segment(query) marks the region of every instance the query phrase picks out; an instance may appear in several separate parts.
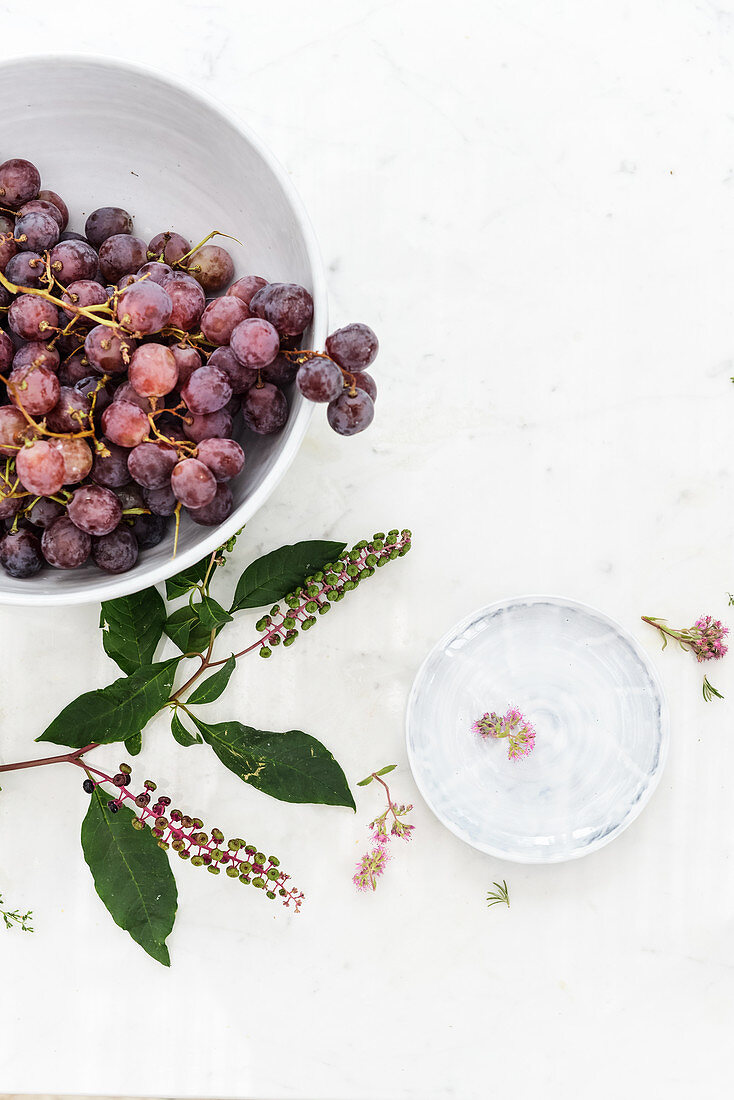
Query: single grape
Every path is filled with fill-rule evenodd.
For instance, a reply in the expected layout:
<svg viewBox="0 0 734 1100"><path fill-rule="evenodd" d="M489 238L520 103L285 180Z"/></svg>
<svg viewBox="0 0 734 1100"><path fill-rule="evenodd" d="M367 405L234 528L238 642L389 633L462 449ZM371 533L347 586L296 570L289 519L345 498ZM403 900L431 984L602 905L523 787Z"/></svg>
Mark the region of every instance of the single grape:
<svg viewBox="0 0 734 1100"><path fill-rule="evenodd" d="M0 205L15 208L38 196L40 185L40 175L37 168L29 161L17 158L5 161L0 167Z"/></svg>
<svg viewBox="0 0 734 1100"><path fill-rule="evenodd" d="M190 243L179 234L172 231L167 231L158 234L152 238L148 245L147 254L150 260L162 260L171 265L177 262L190 251Z"/></svg>
<svg viewBox="0 0 734 1100"><path fill-rule="evenodd" d="M14 369L29 366L38 367L42 366L55 373L59 371L60 360L59 352L48 344L40 341L32 341L23 345L14 355L12 365Z"/></svg>
<svg viewBox="0 0 734 1100"><path fill-rule="evenodd" d="M202 365L202 360L198 351L194 348L176 343L170 346L172 353L176 361L178 372L178 385L179 389L186 384L192 373Z"/></svg>
<svg viewBox="0 0 734 1100"><path fill-rule="evenodd" d="M25 340L40 341L49 338L58 327L59 321L58 310L53 304L38 296L29 294L20 294L13 302L9 309L8 316L8 324L12 331Z"/></svg>
<svg viewBox="0 0 734 1100"><path fill-rule="evenodd" d="M173 268L166 263L161 261L149 261L142 265L137 274L140 278L147 277L145 281L152 281L162 285L165 280L173 274Z"/></svg>
<svg viewBox="0 0 734 1100"><path fill-rule="evenodd" d="M28 530L22 529L7 535L0 542L0 564L7 574L16 579L24 579L38 573L43 566L44 560L41 551L41 544L39 538Z"/></svg>
<svg viewBox="0 0 734 1100"><path fill-rule="evenodd" d="M177 499L188 508L197 508L206 506L215 497L217 485L216 479L210 469L202 462L196 459L188 458L177 463L171 474L171 487Z"/></svg>
<svg viewBox="0 0 734 1100"><path fill-rule="evenodd" d="M327 338L326 345L326 350L330 357L344 370L354 373L366 369L374 360L377 354L379 346L377 337L371 328L365 324L359 323L353 323L338 329Z"/></svg>
<svg viewBox="0 0 734 1100"><path fill-rule="evenodd" d="M50 215L56 223L60 234L65 227L63 216L59 208L51 202L43 199L39 198L31 200L20 207L18 211L18 215L24 215L33 212L41 212Z"/></svg>
<svg viewBox="0 0 734 1100"><path fill-rule="evenodd" d="M265 320L265 309L268 299L275 289L284 284L276 283L268 283L256 291L248 303L251 315Z"/></svg>
<svg viewBox="0 0 734 1100"><path fill-rule="evenodd" d="M187 269L197 280L207 292L217 292L223 290L232 280L234 273L234 265L231 257L225 249L217 245L205 244L192 255L187 262Z"/></svg>
<svg viewBox="0 0 734 1100"><path fill-rule="evenodd" d="M226 374L219 367L206 365L195 371L180 392L182 397L190 411L196 414L213 413L224 407L232 395L232 390Z"/></svg>
<svg viewBox="0 0 734 1100"><path fill-rule="evenodd" d="M93 539L92 546L92 556L96 565L107 572L117 574L128 571L134 566L138 558L139 549L137 541L132 531L125 525L120 525L116 530L102 537Z"/></svg>
<svg viewBox="0 0 734 1100"><path fill-rule="evenodd" d="M108 534L118 526L122 517L122 507L118 498L110 489L94 484L77 488L67 508L69 517L78 528L90 535L100 536Z"/></svg>
<svg viewBox="0 0 734 1100"><path fill-rule="evenodd" d="M57 244L59 237L59 227L56 221L50 214L39 211L32 211L17 218L15 229L15 239L20 251L31 251L36 253L52 248Z"/></svg>
<svg viewBox="0 0 734 1100"><path fill-rule="evenodd" d="M304 397L313 402L330 402L337 398L342 392L344 385L342 373L340 369L331 359L314 356L300 366L296 379L297 386Z"/></svg>
<svg viewBox="0 0 734 1100"><path fill-rule="evenodd" d="M42 257L37 252L27 251L21 251L12 256L5 266L4 274L9 281L19 287L37 288L41 286L41 277L44 273L44 265Z"/></svg>
<svg viewBox="0 0 734 1100"><path fill-rule="evenodd" d="M154 412L153 407L149 398L141 395L136 391L130 381L124 381L119 385L114 394L113 401L127 401L136 405L147 414Z"/></svg>
<svg viewBox="0 0 734 1100"><path fill-rule="evenodd" d="M31 524L42 529L49 527L56 519L65 514L65 509L63 505L56 501L48 498L41 497L35 501L27 512L27 516Z"/></svg>
<svg viewBox="0 0 734 1100"><path fill-rule="evenodd" d="M117 233L104 240L99 249L99 265L103 278L108 282L117 282L123 275L136 272L147 259L147 246L142 240L124 233Z"/></svg>
<svg viewBox="0 0 734 1100"><path fill-rule="evenodd" d="M11 231L11 235L3 235L0 239L0 271L5 272L9 261L16 255L18 250Z"/></svg>
<svg viewBox="0 0 734 1100"><path fill-rule="evenodd" d="M241 446L235 440L215 437L202 440L198 445L196 457L210 469L218 482L228 481L239 474L243 468L245 461L245 455Z"/></svg>
<svg viewBox="0 0 734 1100"><path fill-rule="evenodd" d="M170 320L173 307L172 300L162 286L151 280L144 280L131 285L120 295L116 313L118 321L139 335L149 335L159 332Z"/></svg>
<svg viewBox="0 0 734 1100"><path fill-rule="evenodd" d="M288 405L284 394L277 387L270 383L253 386L243 397L242 406L242 413L245 424L250 430L259 434L272 434L281 430L288 418Z"/></svg>
<svg viewBox="0 0 734 1100"><path fill-rule="evenodd" d="M114 401L102 414L102 428L104 433L112 442L124 447L132 448L143 442L149 433L150 427L147 415L138 406L126 401Z"/></svg>
<svg viewBox="0 0 734 1100"><path fill-rule="evenodd" d="M279 352L280 342L277 331L268 321L254 317L240 322L233 330L230 341L230 347L238 361L244 366L259 369L268 365L274 361Z"/></svg>
<svg viewBox="0 0 734 1100"><path fill-rule="evenodd" d="M130 214L120 207L102 207L95 210L87 217L85 225L85 234L87 239L94 248L99 250L104 241L115 235L128 235L132 233L133 225L133 220Z"/></svg>
<svg viewBox="0 0 734 1100"><path fill-rule="evenodd" d="M97 375L91 375L79 380L73 387L76 392L89 399L92 408L93 418L100 419L101 415L111 402L116 393L113 380L105 381Z"/></svg>
<svg viewBox="0 0 734 1100"><path fill-rule="evenodd" d="M39 416L49 412L57 404L60 394L60 385L56 374L44 367L35 367L30 365L13 368L8 378L7 390L10 400L32 416Z"/></svg>
<svg viewBox="0 0 734 1100"><path fill-rule="evenodd" d="M79 353L70 356L60 365L58 373L59 379L62 385L68 385L72 386L81 380L88 377L91 368L88 360L85 355Z"/></svg>
<svg viewBox="0 0 734 1100"><path fill-rule="evenodd" d="M176 328L188 332L196 328L203 313L206 303L204 291L197 281L192 277L182 272L175 272L161 284L172 301L172 310L169 323Z"/></svg>
<svg viewBox="0 0 734 1100"><path fill-rule="evenodd" d="M339 397L328 405L327 412L327 419L331 428L340 435L350 436L366 429L371 423L374 417L374 403L368 394L362 390L358 390L353 394L346 390Z"/></svg>
<svg viewBox="0 0 734 1100"><path fill-rule="evenodd" d="M223 346L228 344L234 328L242 321L249 317L249 309L238 297L225 295L210 302L205 308L200 320L200 327L203 335L209 342L218 346Z"/></svg>
<svg viewBox="0 0 734 1100"><path fill-rule="evenodd" d="M101 284L93 280L78 280L69 284L61 297L63 302L70 307L77 307L86 308L90 306L105 304L108 299L106 288ZM77 311L73 308L65 308L63 312L70 319L77 315Z"/></svg>
<svg viewBox="0 0 734 1100"><path fill-rule="evenodd" d="M54 567L64 569L71 569L78 568L86 562L91 550L91 537L76 526L65 514L54 521L44 530L41 542L42 553L48 563Z"/></svg>
<svg viewBox="0 0 734 1100"><path fill-rule="evenodd" d="M301 334L311 322L313 315L313 299L306 289L296 284L276 284L264 301L264 318L271 323L281 336L293 336Z"/></svg>
<svg viewBox="0 0 734 1100"><path fill-rule="evenodd" d="M99 374L118 374L125 373L129 367L136 344L134 339L121 331L113 329L107 325L97 325L90 331L85 339L84 346L85 355L92 368Z"/></svg>
<svg viewBox="0 0 734 1100"><path fill-rule="evenodd" d="M90 417L91 409L91 400L73 387L59 386L57 402L47 414L47 425L50 430L57 433L76 433L89 429L91 425Z"/></svg>
<svg viewBox="0 0 734 1100"><path fill-rule="evenodd" d="M138 394L144 397L162 397L174 390L178 380L178 369L175 358L170 348L162 344L148 343L140 346L133 355L129 370L129 381Z"/></svg>
<svg viewBox="0 0 734 1100"><path fill-rule="evenodd" d="M208 365L217 367L225 373L229 381L233 394L240 394L245 392L258 381L258 371L253 368L244 366L240 364L229 347L217 347L209 357Z"/></svg>
<svg viewBox="0 0 734 1100"><path fill-rule="evenodd" d="M227 290L225 295L238 297L244 304L248 306L256 292L267 285L267 281L261 277L255 276L245 276L236 280Z"/></svg>
<svg viewBox="0 0 734 1100"><path fill-rule="evenodd" d="M58 194L51 190L47 189L41 189L38 194L38 200L45 201L54 206L60 213L62 219L59 227L61 232L65 231L68 225L69 215L68 207L64 201Z"/></svg>
<svg viewBox="0 0 734 1100"><path fill-rule="evenodd" d="M16 472L24 488L33 495L44 496L56 495L62 487L64 482L64 463L61 455L49 441L39 440L21 448L16 457Z"/></svg>
<svg viewBox="0 0 734 1100"><path fill-rule="evenodd" d="M49 442L58 450L62 457L64 464L64 485L70 485L78 484L86 478L92 469L93 461L92 451L84 438L70 438L66 439L54 439ZM90 486L96 489L98 486Z"/></svg>
<svg viewBox="0 0 734 1100"><path fill-rule="evenodd" d="M70 283L81 280L95 280L99 265L99 260L96 252L85 240L71 239L61 241L50 252L50 263L52 272L62 285L66 286Z"/></svg>
<svg viewBox="0 0 734 1100"><path fill-rule="evenodd" d="M165 536L169 525L167 517L151 514L139 514L131 517L130 529L134 535L140 550L149 549L159 544Z"/></svg>
<svg viewBox="0 0 734 1100"><path fill-rule="evenodd" d="M128 484L115 489L115 494L118 498L124 513L130 509L143 509L146 507L143 495L142 487L130 481Z"/></svg>
<svg viewBox="0 0 734 1100"><path fill-rule="evenodd" d="M364 371L353 374L354 380L354 387L367 393L374 404L377 396L377 387L376 383L371 375Z"/></svg>
<svg viewBox="0 0 734 1100"><path fill-rule="evenodd" d="M9 336L4 331L0 330L0 373L6 374L14 360L14 357L16 353L12 342Z"/></svg>
<svg viewBox="0 0 734 1100"><path fill-rule="evenodd" d="M201 526L217 526L230 516L234 507L234 500L230 489L228 485L221 483L217 485L216 494L209 503L199 508L189 508L188 513L192 520Z"/></svg>
<svg viewBox="0 0 734 1100"><path fill-rule="evenodd" d="M138 484L148 489L159 489L170 484L171 474L178 461L178 455L175 448L161 442L143 442L131 450L128 457L128 468L130 475Z"/></svg>
<svg viewBox="0 0 734 1100"><path fill-rule="evenodd" d="M109 488L115 488L125 485L130 479L127 463L129 450L119 446L107 438L101 438L100 443L108 453L104 454L99 453L95 454L91 477L94 482Z"/></svg>
<svg viewBox="0 0 734 1100"><path fill-rule="evenodd" d="M169 517L174 514L178 501L169 484L161 488L151 490L143 489L143 497L146 505L154 515Z"/></svg>
<svg viewBox="0 0 734 1100"><path fill-rule="evenodd" d="M4 457L14 457L17 452L21 442L21 435L28 426L28 422L19 409L12 405L2 405L0 409L0 454Z"/></svg>
<svg viewBox="0 0 734 1100"><path fill-rule="evenodd" d="M291 361L281 352L272 363L262 369L261 374L263 380L272 383L281 388L290 384L295 380L298 370L298 364Z"/></svg>
<svg viewBox="0 0 734 1100"><path fill-rule="evenodd" d="M232 414L224 408L209 414L194 414L187 416L183 423L183 429L187 438L195 442L199 442L206 438L225 438L230 436L232 431Z"/></svg>
<svg viewBox="0 0 734 1100"><path fill-rule="evenodd" d="M24 501L20 496L15 495L17 491L10 483L3 478L0 478L0 520L10 519L16 515L20 509Z"/></svg>

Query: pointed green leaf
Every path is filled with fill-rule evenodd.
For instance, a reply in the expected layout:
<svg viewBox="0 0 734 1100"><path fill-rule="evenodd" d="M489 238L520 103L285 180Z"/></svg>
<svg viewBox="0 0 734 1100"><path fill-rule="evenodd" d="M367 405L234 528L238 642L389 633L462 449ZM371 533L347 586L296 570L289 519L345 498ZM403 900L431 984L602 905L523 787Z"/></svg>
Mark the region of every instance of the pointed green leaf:
<svg viewBox="0 0 734 1100"><path fill-rule="evenodd" d="M179 657L169 661L146 666L128 677L121 678L105 688L85 693L68 705L36 740L79 748L91 743L109 743L127 740L140 733L149 720L164 706L170 694Z"/></svg>
<svg viewBox="0 0 734 1100"><path fill-rule="evenodd" d="M341 554L347 544L339 542L311 540L284 546L263 556L248 566L238 581L231 610L236 611L248 608L255 608L274 603L303 583L306 577L321 569Z"/></svg>
<svg viewBox="0 0 734 1100"><path fill-rule="evenodd" d="M374 777L371 773L370 775L361 781L356 784L359 786L364 786L368 785L372 782Z"/></svg>
<svg viewBox="0 0 734 1100"><path fill-rule="evenodd" d="M391 772L397 768L397 764L392 764L379 770L374 774L381 777Z"/></svg>
<svg viewBox="0 0 734 1100"><path fill-rule="evenodd" d="M206 574L211 558L211 554L175 576L166 580L166 596L170 600L186 594L202 582Z"/></svg>
<svg viewBox="0 0 734 1100"><path fill-rule="evenodd" d="M155 651L162 635L166 614L165 603L155 588L149 588L140 592L103 602L101 606L100 625L103 631L103 644L105 651L125 673L130 674L139 668L152 662Z"/></svg>
<svg viewBox="0 0 734 1100"><path fill-rule="evenodd" d="M205 651L208 647L211 629L205 629L200 621L198 613L198 604L191 606L187 604L173 613L166 621L164 628L166 634L183 653L199 653Z"/></svg>
<svg viewBox="0 0 734 1100"><path fill-rule="evenodd" d="M126 739L124 743L127 751L130 755L135 756L141 752L142 748L142 733L138 733Z"/></svg>
<svg viewBox="0 0 734 1100"><path fill-rule="evenodd" d="M222 763L244 781L280 800L296 803L311 803L355 807L344 773L332 755L319 741L299 730L293 730L282 733L263 732L237 722L208 724L195 717L195 722L205 741L212 747Z"/></svg>
<svg viewBox="0 0 734 1100"><path fill-rule="evenodd" d="M91 797L89 808L82 824L81 839L85 859L93 875L96 891L117 925L126 931L154 959L166 966L170 965L169 953L165 942L172 929L177 909L177 887L166 853L160 848L149 829L138 831L132 828L133 812L124 805L113 815L107 807L107 797L101 787L96 787Z"/></svg>
<svg viewBox="0 0 734 1100"><path fill-rule="evenodd" d="M184 747L189 747L195 744L200 744L202 739L200 734L191 735L183 725L176 711L173 712L171 722L171 731L174 738L178 743Z"/></svg>
<svg viewBox="0 0 734 1100"><path fill-rule="evenodd" d="M220 669L196 688L186 701L188 705L209 703L220 697L224 691L235 668L236 662L234 656L230 656Z"/></svg>
<svg viewBox="0 0 734 1100"><path fill-rule="evenodd" d="M205 596L200 605L196 605L200 622L203 627L208 631L217 630L226 623L232 621L232 615L225 611L218 602L209 596Z"/></svg>

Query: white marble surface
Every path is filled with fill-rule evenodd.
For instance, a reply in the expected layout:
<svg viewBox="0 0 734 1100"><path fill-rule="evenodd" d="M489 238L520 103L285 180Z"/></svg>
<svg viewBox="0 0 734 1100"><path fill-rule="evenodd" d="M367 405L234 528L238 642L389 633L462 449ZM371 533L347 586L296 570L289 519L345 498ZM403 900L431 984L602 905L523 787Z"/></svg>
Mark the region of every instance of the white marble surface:
<svg viewBox="0 0 734 1100"><path fill-rule="evenodd" d="M349 878L376 804L374 788L358 789L358 812L278 805L232 779L202 750L179 750L162 722L149 731L142 765L228 831L246 832L280 855L309 895L303 914L295 920L224 881L181 869L171 971L158 967L112 924L93 894L77 838L84 802L77 775L53 769L5 778L0 804L1 893L36 912L36 935L1 934L0 1088L11 1091L342 1100L565 1096L725 1096L734 1008L732 806L734 658L711 674L728 701L703 704L696 662L670 649L661 657L641 612L689 622L704 610L723 615L734 583L731 440L734 361L734 4L666 0L629 3L457 0L452 4L339 0L257 6L232 0L46 4L31 30L28 4L5 0L2 56L29 50L99 52L154 64L209 90L241 113L286 163L312 215L330 273L334 322L367 319L381 336L379 419L370 433L345 443L317 418L295 467L243 538L237 562L295 537L337 534L351 540L392 524L413 528L416 549L345 603L292 651L243 667L219 713L282 729L300 724L331 746L352 780L394 759L396 793L416 799L404 752L403 715L408 688L425 651L448 626L473 608L522 591L550 591L595 604L633 630L659 661L673 715L672 751L660 788L639 820L614 844L585 860L556 867L514 867L473 852L440 827L418 800L416 834L374 896L356 896ZM27 614L0 608L3 645L2 758L28 755L32 738L82 685L100 685L115 676L96 635L97 610L91 607ZM498 877L508 881L513 908L485 908L486 887Z"/></svg>

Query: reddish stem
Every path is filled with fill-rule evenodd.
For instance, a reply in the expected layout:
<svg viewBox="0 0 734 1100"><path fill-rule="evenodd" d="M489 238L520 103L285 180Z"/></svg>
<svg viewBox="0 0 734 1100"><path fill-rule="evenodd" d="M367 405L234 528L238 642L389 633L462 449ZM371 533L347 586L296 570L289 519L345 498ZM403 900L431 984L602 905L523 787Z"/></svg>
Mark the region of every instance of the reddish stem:
<svg viewBox="0 0 734 1100"><path fill-rule="evenodd" d="M91 744L67 754L63 754L55 756L33 760L24 761L11 764L0 765L0 772L6 772L42 766L52 764L65 762L79 764L83 767L80 763L80 758L86 753L92 749L99 747L97 742Z"/></svg>

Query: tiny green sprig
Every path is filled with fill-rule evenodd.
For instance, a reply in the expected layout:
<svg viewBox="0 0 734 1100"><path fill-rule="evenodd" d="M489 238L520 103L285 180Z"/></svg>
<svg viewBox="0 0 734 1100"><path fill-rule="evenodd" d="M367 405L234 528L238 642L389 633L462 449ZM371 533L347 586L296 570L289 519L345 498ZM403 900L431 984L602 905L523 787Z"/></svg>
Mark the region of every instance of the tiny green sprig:
<svg viewBox="0 0 734 1100"><path fill-rule="evenodd" d="M710 682L706 676L704 676L702 688L702 693L704 701L709 702L716 698L723 699L724 697Z"/></svg>
<svg viewBox="0 0 734 1100"><path fill-rule="evenodd" d="M492 884L496 889L493 891L489 891L487 895L487 903L488 907L499 904L504 904L509 908L510 904L508 888L505 879L501 884L496 882Z"/></svg>
<svg viewBox="0 0 734 1100"><path fill-rule="evenodd" d="M19 910L6 910L2 907L4 903L2 895L0 895L0 915L4 922L5 928L9 930L18 927L25 932L34 932L31 922L33 914L31 910L21 914Z"/></svg>

